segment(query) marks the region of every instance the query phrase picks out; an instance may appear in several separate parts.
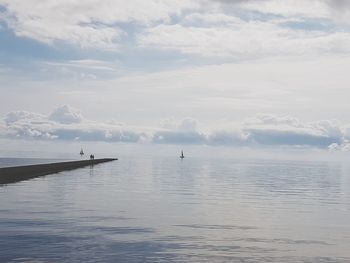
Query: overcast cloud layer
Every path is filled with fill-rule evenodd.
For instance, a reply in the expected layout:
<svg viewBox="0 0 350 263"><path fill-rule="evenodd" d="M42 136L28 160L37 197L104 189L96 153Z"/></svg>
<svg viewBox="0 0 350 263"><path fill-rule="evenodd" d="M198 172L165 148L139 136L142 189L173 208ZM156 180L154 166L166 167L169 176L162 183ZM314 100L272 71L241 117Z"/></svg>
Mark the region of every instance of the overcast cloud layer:
<svg viewBox="0 0 350 263"><path fill-rule="evenodd" d="M0 134L3 138L39 140L94 141L143 143L253 146L258 145L271 146L314 147L335 150L348 149L349 130L346 125L350 122L348 67L350 63L350 3L345 0L151 0L90 0L86 1L68 0L55 1L15 0L0 0L0 88L1 94L0 115L4 117L0 125Z"/></svg>

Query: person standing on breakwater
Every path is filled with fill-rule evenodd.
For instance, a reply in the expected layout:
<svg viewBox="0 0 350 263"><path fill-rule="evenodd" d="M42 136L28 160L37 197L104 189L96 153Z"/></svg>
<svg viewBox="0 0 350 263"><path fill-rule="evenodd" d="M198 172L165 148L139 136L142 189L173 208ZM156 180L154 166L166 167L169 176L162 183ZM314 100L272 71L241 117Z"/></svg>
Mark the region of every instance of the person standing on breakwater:
<svg viewBox="0 0 350 263"><path fill-rule="evenodd" d="M94 160L94 155L91 154L90 156L90 160Z"/></svg>

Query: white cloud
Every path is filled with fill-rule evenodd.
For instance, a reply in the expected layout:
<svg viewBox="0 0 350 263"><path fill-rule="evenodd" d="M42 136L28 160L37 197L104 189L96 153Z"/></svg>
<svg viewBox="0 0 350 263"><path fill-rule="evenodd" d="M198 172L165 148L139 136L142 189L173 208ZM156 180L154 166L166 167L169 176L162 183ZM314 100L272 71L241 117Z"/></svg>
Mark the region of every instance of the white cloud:
<svg viewBox="0 0 350 263"><path fill-rule="evenodd" d="M167 50L178 50L186 54L193 54L208 57L234 58L245 59L278 55L314 55L328 53L348 53L350 50L350 33L346 32L330 32L299 30L294 30L290 28L280 26L274 22L264 21L244 21L232 19L229 25L225 24L210 26L184 26L180 24L170 25L159 25L148 29L140 35L138 40L140 45L144 47L155 47ZM227 18L223 17L223 23L227 21ZM220 19L219 15L216 19Z"/></svg>
<svg viewBox="0 0 350 263"><path fill-rule="evenodd" d="M56 122L66 124L78 123L82 122L83 118L81 112L78 110L71 107L67 105L64 105L57 108L50 114L49 119Z"/></svg>
<svg viewBox="0 0 350 263"><path fill-rule="evenodd" d="M243 130L247 135L249 141L260 144L267 145L283 145L306 146L326 147L334 143L340 143L343 139L343 133L339 125L330 121L323 121L308 123L301 123L298 119L287 116L259 115L254 118L247 120L244 125Z"/></svg>
<svg viewBox="0 0 350 263"><path fill-rule="evenodd" d="M194 23L203 25L208 24L206 25L221 24L230 24L234 25L235 24L241 23L243 22L240 18L222 13L193 13L186 15L181 22L187 24Z"/></svg>
<svg viewBox="0 0 350 263"><path fill-rule="evenodd" d="M49 65L61 67L70 67L80 69L84 69L98 71L110 71L112 72L116 70L115 64L110 62L101 60L86 59L83 59L79 60L72 60L65 62L48 62L45 64Z"/></svg>
<svg viewBox="0 0 350 263"><path fill-rule="evenodd" d="M12 111L14 112L10 112L5 116L4 120L7 125L23 120L29 119L37 121L39 121L45 116L43 115L26 111Z"/></svg>
<svg viewBox="0 0 350 263"><path fill-rule="evenodd" d="M270 14L288 17L315 18L337 19L334 12L344 12L349 9L350 5L348 0L310 0L306 1L302 0L282 0L284 1L276 0L211 0L214 2L221 3L227 5L236 5L238 6L246 11L252 11L259 12L265 14Z"/></svg>
<svg viewBox="0 0 350 263"><path fill-rule="evenodd" d="M248 139L248 135L250 135L241 131L243 130L238 129L234 130L230 129L222 129L224 130L220 130L212 132L208 137L208 144L213 145L237 146L244 146L249 144Z"/></svg>
<svg viewBox="0 0 350 263"><path fill-rule="evenodd" d="M144 134L136 129L119 123L99 123L87 120L82 117L80 111L66 105L56 108L49 116L23 111L9 112L4 119L5 123L0 134L5 137L10 138L17 139L21 138L26 139L53 140L52 139L74 141L74 140L87 141L98 141L121 142L138 142L143 140Z"/></svg>
<svg viewBox="0 0 350 263"><path fill-rule="evenodd" d="M63 106L58 109L64 109L59 122L53 120L48 116L23 111L11 112L4 117L4 125L0 125L0 133L2 137L16 139L20 138L25 139L77 141L130 142L135 143L146 142L160 144L185 144L237 146L266 146L313 147L334 150L343 150L349 148L347 142L348 130L335 121L322 121L306 123L292 117L261 114L232 126L228 124L220 128L205 132L200 129L197 121L191 118L186 118L178 122L168 120L159 128L135 127L115 122L102 123L87 120L79 117L79 121L72 119L70 114L67 118L67 112L72 113L71 107ZM56 109L54 112L61 111Z"/></svg>
<svg viewBox="0 0 350 263"><path fill-rule="evenodd" d="M166 120L163 124L163 129L159 130L154 133L152 138L152 142L156 143L175 144L205 144L207 140L207 136L202 132L198 130L198 122L194 119L190 118L186 118L179 122L175 122L174 120Z"/></svg>
<svg viewBox="0 0 350 263"><path fill-rule="evenodd" d="M350 3L348 0L307 0L309 1L301 0L227 0L213 0L210 2L219 3L225 5L218 9L223 11L227 9L227 5L234 5L245 12L257 12L263 15L268 16L268 15L279 16L290 19L294 18L297 19L315 19L328 20L329 22L333 22L337 24L342 24L349 25Z"/></svg>
<svg viewBox="0 0 350 263"><path fill-rule="evenodd" d="M206 135L199 132L193 131L186 132L182 131L159 131L155 132L152 138L152 142L154 143L173 144L206 144Z"/></svg>
<svg viewBox="0 0 350 263"><path fill-rule="evenodd" d="M165 129L180 131L184 132L191 131L196 131L198 128L198 123L195 119L187 117L188 118L185 118L179 122L178 122L173 119L167 119L162 122L162 127Z"/></svg>
<svg viewBox="0 0 350 263"><path fill-rule="evenodd" d="M146 2L141 0L104 0L100 1L94 0L83 1L71 0L63 0L59 1L49 0L42 2L38 5L36 0L0 0L0 5L5 6L6 11L1 14L0 20L5 21L16 35L31 38L45 43L52 44L59 42L69 43L84 48L96 48L106 50L118 50L122 38L134 33L128 27L138 26L138 32L143 32L138 42L143 46L158 45L162 48L178 49L185 53L212 55L238 54L264 52L268 54L274 50L279 51L301 46L302 52L320 48L326 45L325 49L329 49L329 41L337 42L346 40L342 48L347 47L349 42L347 34L340 31L336 34L324 35L317 34L311 35L279 27L275 16L271 19L271 14L290 19L326 19L330 21L347 21L350 4L344 0L283 0L246 1L236 0L165 0L161 1L151 0ZM246 13L248 18L251 12L260 12L264 18L258 22L253 15L249 21L239 19L240 12ZM239 9L233 9L226 10L226 6L218 8L215 3L238 5ZM192 23L202 24L200 28L183 25ZM173 24L172 17L176 17L177 24Z"/></svg>
<svg viewBox="0 0 350 263"><path fill-rule="evenodd" d="M128 45L138 48L137 44L142 47L150 47L174 50L178 50L186 54L193 54L212 57L243 57L247 58L280 54L297 54L331 52L349 52L350 37L347 30L341 30L330 32L321 31L295 30L282 25L283 19L299 20L307 23L309 19L324 19L330 22L336 22L344 19L350 11L349 4L342 0L335 1L323 0L284 0L245 1L174 0L152 1L133 0L129 1L119 0L98 0L78 1L63 0L58 2L53 0L43 1L39 6L35 0L0 0L0 5L7 7L0 19L6 22L16 35L31 38L48 44L69 43L82 48L93 48L116 51L121 47L123 38L129 38ZM226 10L226 4L232 4L239 5L239 9L232 9ZM251 12L261 12L260 19L254 17ZM244 20L239 17L242 12L248 15ZM136 45L133 41L134 31L137 32ZM281 18L271 17L271 14L281 16ZM225 3L224 7L214 3Z"/></svg>
<svg viewBox="0 0 350 263"><path fill-rule="evenodd" d="M140 0L122 1L124 0L104 0L100 1L94 0L81 1L73 0L65 0L57 1L51 0L38 2L34 0L20 1L22 0L1 0L0 5L5 5L7 12L2 17L18 36L28 37L46 43L53 43L56 41L62 41L76 45L85 48L95 48L111 50L118 48L118 41L125 32L116 23L125 23L134 22L142 24L147 24L157 21L168 21L172 15L180 14L184 9L196 7L196 3L191 1L183 0L166 0L162 1L152 0L147 2Z"/></svg>
<svg viewBox="0 0 350 263"><path fill-rule="evenodd" d="M347 140L342 143L332 143L332 144L328 146L328 150L332 152L341 151L346 152L350 151L350 145L349 140L348 142Z"/></svg>
<svg viewBox="0 0 350 263"><path fill-rule="evenodd" d="M267 1L246 1L241 3L243 7L252 10L264 13L271 14L286 16L286 17L293 16L303 17L324 18L328 18L330 15L330 11L324 0L310 0L306 1L302 0L286 0L282 1L278 0L269 0Z"/></svg>

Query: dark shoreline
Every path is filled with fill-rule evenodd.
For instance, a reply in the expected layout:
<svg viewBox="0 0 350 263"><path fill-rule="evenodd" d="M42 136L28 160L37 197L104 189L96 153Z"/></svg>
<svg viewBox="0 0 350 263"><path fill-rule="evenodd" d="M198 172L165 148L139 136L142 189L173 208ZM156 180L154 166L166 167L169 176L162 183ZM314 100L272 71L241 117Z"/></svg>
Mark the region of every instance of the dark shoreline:
<svg viewBox="0 0 350 263"><path fill-rule="evenodd" d="M63 171L71 170L88 166L108 162L113 161L119 159L107 158L102 159L88 160L76 161L62 162L43 164L30 165L10 167L6 167L0 168L0 185L8 184L43 176L50 174L57 173Z"/></svg>

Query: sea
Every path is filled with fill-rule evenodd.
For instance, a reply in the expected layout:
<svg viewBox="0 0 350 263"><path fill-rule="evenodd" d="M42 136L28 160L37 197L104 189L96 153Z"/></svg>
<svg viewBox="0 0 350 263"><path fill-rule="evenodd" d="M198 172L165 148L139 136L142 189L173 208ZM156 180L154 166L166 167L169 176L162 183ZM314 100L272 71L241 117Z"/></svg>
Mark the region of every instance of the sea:
<svg viewBox="0 0 350 263"><path fill-rule="evenodd" d="M116 161L50 175L13 184L0 186L0 262L29 262L33 263L54 262L250 262L256 263L267 262L321 262L350 262L350 163L319 161L303 161L215 158L205 158L139 157L126 156ZM7 166L55 162L61 160L1 158L0 166Z"/></svg>

